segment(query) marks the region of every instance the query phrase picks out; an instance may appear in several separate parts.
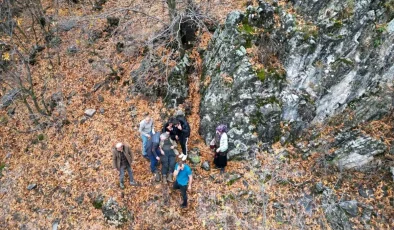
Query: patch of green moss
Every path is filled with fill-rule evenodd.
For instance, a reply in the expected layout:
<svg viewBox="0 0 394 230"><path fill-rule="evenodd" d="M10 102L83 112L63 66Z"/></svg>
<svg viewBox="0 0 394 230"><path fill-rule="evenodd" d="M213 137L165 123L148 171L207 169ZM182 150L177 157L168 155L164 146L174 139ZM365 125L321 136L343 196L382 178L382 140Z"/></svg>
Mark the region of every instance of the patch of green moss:
<svg viewBox="0 0 394 230"><path fill-rule="evenodd" d="M268 104L276 104L281 105L281 102L274 96L273 96L266 98L257 100L256 105L259 107L261 107Z"/></svg>
<svg viewBox="0 0 394 230"><path fill-rule="evenodd" d="M40 141L44 140L45 137L44 134L39 134L37 137L38 140Z"/></svg>
<svg viewBox="0 0 394 230"><path fill-rule="evenodd" d="M256 74L259 80L263 82L267 79L272 79L276 81L280 81L285 79L286 76L287 75L280 70L270 67L267 69L262 68L257 70L256 69Z"/></svg>
<svg viewBox="0 0 394 230"><path fill-rule="evenodd" d="M4 169L6 165L4 164L6 163L0 163L0 179L3 175L2 176L2 172Z"/></svg>
<svg viewBox="0 0 394 230"><path fill-rule="evenodd" d="M382 44L382 40L380 39L375 39L374 42L374 46L375 48L381 45Z"/></svg>
<svg viewBox="0 0 394 230"><path fill-rule="evenodd" d="M252 39L250 38L248 38L246 39L245 48L251 48L252 46Z"/></svg>
<svg viewBox="0 0 394 230"><path fill-rule="evenodd" d="M253 34L255 31L254 27L250 26L252 25L246 24L242 24L239 28L241 32L243 32L247 34Z"/></svg>
<svg viewBox="0 0 394 230"><path fill-rule="evenodd" d="M265 69L260 69L256 71L256 74L260 81L264 82L264 81L266 78L266 74Z"/></svg>
<svg viewBox="0 0 394 230"><path fill-rule="evenodd" d="M336 61L343 63L347 65L354 66L353 60L352 62L350 59L344 58L340 58Z"/></svg>
<svg viewBox="0 0 394 230"><path fill-rule="evenodd" d="M394 0L388 0L387 2L383 4L383 5L386 10L386 12L389 16L391 21L392 17L394 17Z"/></svg>
<svg viewBox="0 0 394 230"><path fill-rule="evenodd" d="M282 10L283 9L279 6L275 8L274 11L275 14L280 14Z"/></svg>
<svg viewBox="0 0 394 230"><path fill-rule="evenodd" d="M93 201L93 206L97 209L101 209L103 205L103 200L99 199L97 199Z"/></svg>
<svg viewBox="0 0 394 230"><path fill-rule="evenodd" d="M1 116L0 119L0 124L6 124L8 122L8 118L5 116Z"/></svg>
<svg viewBox="0 0 394 230"><path fill-rule="evenodd" d="M343 22L340 20L335 20L333 26L334 28L339 29L343 26Z"/></svg>
<svg viewBox="0 0 394 230"><path fill-rule="evenodd" d="M238 27L240 32L243 33L250 35L256 32L255 28L253 26L249 24L248 19L248 15L246 15L242 21L241 25Z"/></svg>
<svg viewBox="0 0 394 230"><path fill-rule="evenodd" d="M387 31L387 24L383 24L376 27L376 32L380 35Z"/></svg>
<svg viewBox="0 0 394 230"><path fill-rule="evenodd" d="M319 28L316 26L312 24L308 24L304 25L300 28L297 30L303 33L303 38L305 41L308 40L313 37L313 38L317 38L319 33Z"/></svg>

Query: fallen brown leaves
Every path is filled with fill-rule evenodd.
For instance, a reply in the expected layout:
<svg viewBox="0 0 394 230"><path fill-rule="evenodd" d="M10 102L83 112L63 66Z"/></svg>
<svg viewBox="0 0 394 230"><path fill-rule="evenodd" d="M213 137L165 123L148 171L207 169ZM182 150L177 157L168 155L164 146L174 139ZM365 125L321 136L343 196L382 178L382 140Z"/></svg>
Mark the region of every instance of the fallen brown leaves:
<svg viewBox="0 0 394 230"><path fill-rule="evenodd" d="M218 175L218 171L204 171L198 166L194 168L194 177L193 190L189 193L190 206L186 211L179 210L180 192L171 192L168 187L153 183L148 163L141 156L141 143L137 128L144 112L148 111L152 112L157 130L161 128L160 112L167 112L161 101L149 102L138 97L126 98L128 88L120 86L120 83L109 83L109 90L101 90L96 93L91 92L94 85L104 79L108 68L101 62L102 57L115 66L124 68L126 74L121 75L121 83L129 80L128 73L137 67L142 58L142 50L138 51L137 57L130 57L126 54L115 53L115 40L101 41L91 47L86 45L87 38L79 37L83 30L62 33L64 41L58 49L64 51L75 41L85 48L76 56L70 56L61 51L61 64L55 68L49 68L48 60L42 57L33 68L35 81L41 84L43 75L49 79L47 87L63 93L66 105L65 118L71 123L60 129L50 127L42 131L19 133L32 125L23 106L18 105L14 116L5 124L0 125L0 141L1 163L7 163L1 179L0 197L2 206L0 213L0 226L5 229L16 229L24 226L28 229L50 229L56 219L60 220L59 229L115 229L105 223L101 210L93 208L92 201L100 194L106 198L113 197L134 213L135 220L123 228L146 229L221 229L296 229L295 220L302 220L308 228L319 229L322 220L324 228L328 226L321 208L315 208L312 215L304 219L300 217L300 210L293 210L292 202L310 192L310 187L319 180L326 186L335 189L338 195L346 195L352 198L357 195L357 185L374 186L379 182L375 192L376 200L356 197L363 202L374 206L383 205L389 215L394 216L393 208L388 205L393 194L392 187L378 175L371 175L353 172L349 175L341 175L342 187L334 188L340 178L337 172L329 172L315 165L322 154L314 153L307 161L303 160L289 147L290 159L286 162L278 162L276 155L281 147L278 142L275 146L276 154L260 153L257 157L262 164L262 169L272 172L272 178L264 182L260 181L250 167L248 162L230 162L227 171L241 174L242 178L230 186L210 178ZM212 159L212 154L199 135L199 109L201 97L199 91L202 84L200 80L202 61L197 51L193 50L191 57L199 71L190 77L190 92L188 102L192 109L192 113L188 118L192 129L189 148L196 147L200 148L202 161ZM127 186L123 191L118 188L118 174L112 169L110 149L117 140L129 143L137 158L133 165L134 177L141 185L135 187ZM371 128L365 131L376 137L380 135L388 135L392 120L381 123L371 123ZM217 12L223 19L227 12L237 7L242 8L244 1L222 1ZM276 219L276 210L272 207L276 201L287 206L285 222L281 222ZM104 114L97 114L83 123L79 122L86 108L105 109ZM59 16L83 16L85 9L70 9L66 7L60 9ZM249 202L249 197L247 193L232 201L228 196L246 191L258 194L255 202ZM200 47L206 48L211 34L203 34ZM105 20L97 20L91 27L100 28L105 27ZM162 6L157 5L149 9L158 14L164 10ZM387 228L378 222L380 217L371 220L375 227ZM25 188L32 183L38 184L36 189L29 191ZM129 110L132 105L137 111L136 117L132 117ZM108 1L106 7L115 6L119 1ZM44 140L34 142L40 133L44 134ZM104 102L100 103L97 99L98 93L104 97ZM87 60L91 56L95 64L89 65ZM149 31L140 30L140 34L149 34ZM0 116L7 116L5 111L0 111ZM81 203L76 202L80 197L84 198ZM145 1L149 5L154 1ZM331 127L326 133L335 129ZM121 1L121 6L127 3ZM204 84L209 84L208 78Z"/></svg>

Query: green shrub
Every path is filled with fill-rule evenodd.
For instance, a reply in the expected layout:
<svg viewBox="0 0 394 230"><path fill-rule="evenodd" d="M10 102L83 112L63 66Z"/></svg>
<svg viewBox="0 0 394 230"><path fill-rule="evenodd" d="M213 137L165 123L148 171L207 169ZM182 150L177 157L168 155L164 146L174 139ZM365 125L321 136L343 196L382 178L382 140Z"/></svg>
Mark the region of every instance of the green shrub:
<svg viewBox="0 0 394 230"><path fill-rule="evenodd" d="M43 139L45 138L44 134L39 134L37 138L39 141L45 140Z"/></svg>

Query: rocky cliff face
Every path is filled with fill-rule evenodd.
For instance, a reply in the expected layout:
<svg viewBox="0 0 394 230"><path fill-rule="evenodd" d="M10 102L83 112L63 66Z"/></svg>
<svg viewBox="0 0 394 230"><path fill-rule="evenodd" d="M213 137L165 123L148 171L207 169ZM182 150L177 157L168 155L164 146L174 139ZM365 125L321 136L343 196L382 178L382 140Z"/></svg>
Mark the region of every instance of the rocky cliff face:
<svg viewBox="0 0 394 230"><path fill-rule="evenodd" d="M303 131L318 124L326 124L330 121L341 122L349 129L363 122L382 118L393 110L394 50L394 11L383 1L348 1L330 0L310 1L292 1L291 7L273 1L272 5L260 0L257 7L249 6L245 13L231 12L222 28L217 30L204 59L204 88L202 92L200 133L209 141L217 124L222 123L228 124L231 149L229 157L246 158L262 143L270 143L280 140L282 144L293 141L301 137ZM259 56L264 65L253 65L254 54L246 50L257 48L260 52ZM370 137L359 137L360 140L370 141ZM376 146L368 144L359 143L363 146ZM378 143L379 149L385 149ZM273 59L278 59L279 65ZM342 142L342 146L349 146Z"/></svg>
<svg viewBox="0 0 394 230"><path fill-rule="evenodd" d="M260 139L268 142L277 138L280 134L279 124L281 115L281 103L279 97L284 80L283 76L276 73L268 73L269 77L259 76L250 61L245 47L251 44L252 34L245 28L239 29L238 24L248 20L245 15L239 12L234 12L229 15L223 28L217 30L214 35L212 42L206 53L204 60L204 81L203 96L200 109L201 119L200 132L208 143L212 138L216 125L223 123L228 124L230 128L228 133L230 140L231 150L229 154L230 158L236 157L241 158L247 157L247 153L253 153L256 144ZM273 15L273 8L268 6L264 13ZM271 27L274 21L270 20L266 24Z"/></svg>

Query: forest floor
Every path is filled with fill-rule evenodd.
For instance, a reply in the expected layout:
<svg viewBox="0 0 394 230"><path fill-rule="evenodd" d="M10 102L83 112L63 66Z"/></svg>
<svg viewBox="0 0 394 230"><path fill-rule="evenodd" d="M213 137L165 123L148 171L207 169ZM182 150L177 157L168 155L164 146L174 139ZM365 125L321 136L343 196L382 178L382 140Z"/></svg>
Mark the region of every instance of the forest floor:
<svg viewBox="0 0 394 230"><path fill-rule="evenodd" d="M132 221L124 225L123 229L298 229L302 228L329 229L322 210L320 197L313 192L314 183L320 182L334 190L339 198L344 196L369 204L386 207L385 213L394 217L393 206L388 205L393 194L389 174L344 173L322 164L324 153L313 153L308 160L303 160L291 146L286 147L290 155L284 159L279 153L286 148L276 144L273 153L260 152L253 161L231 161L226 169L227 173L221 176L217 170L205 171L198 165L192 167L194 179L188 209L182 210L179 206L181 199L179 192L170 190L168 186L153 181L148 162L142 158L138 126L144 112L152 112L156 130L165 122L160 114L170 114L174 111L167 111L160 100L151 102L141 97L130 97L128 84L130 71L138 67L140 51L131 49L119 54L115 51L116 37L102 38L92 46L86 43L86 30L105 28L105 18L85 21L82 26L61 34L62 42L59 48L61 64L57 65L44 54L32 69L39 89L46 81L49 88L62 92L64 105L52 116L70 122L62 126L54 125L43 130L27 131L32 125L21 102L15 102L15 115L9 116L5 110L0 111L0 117L6 117L7 121L0 124L0 146L1 158L0 199L2 208L0 212L0 228L5 229L50 229L54 223L58 223L59 229L116 229L105 222L102 211L93 205L96 198L102 196L107 200L111 197L131 211L134 217ZM189 76L189 101L193 113L187 117L192 130L188 149L199 147L201 154L201 163L208 159L212 164L212 154L199 135L200 73L196 72ZM118 172L112 168L111 149L117 141L128 143L136 157L132 167L138 186L127 185L124 190L119 189ZM244 9L245 1L213 1L212 10L221 21L230 10ZM110 83L109 90L101 89L96 92L91 91L93 87L104 80L109 71L108 64L120 71L121 81ZM63 18L95 17L87 14L85 8L71 9L65 7L58 11ZM358 197L358 186L374 187L375 199ZM154 1L144 1L151 14L167 13L160 4L150 5ZM380 211L376 210L377 214L372 223L375 228L389 228L394 226L380 224L379 220L388 216L379 216ZM82 123L84 111L91 108L96 109L97 113ZM108 1L104 7L110 9L123 7L116 1ZM71 44L80 48L77 54L71 55L66 51ZM301 201L310 196L313 204L310 211ZM150 31L133 34L142 41ZM356 219L352 220L356 227L365 226ZM36 184L37 188L30 190L26 189L31 184ZM200 56L194 55L197 64ZM105 100L100 101L98 95ZM138 25L143 27L143 21Z"/></svg>

